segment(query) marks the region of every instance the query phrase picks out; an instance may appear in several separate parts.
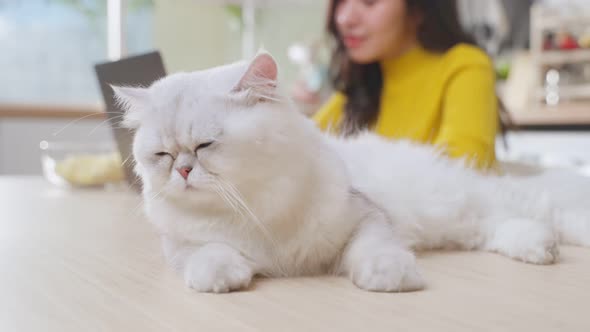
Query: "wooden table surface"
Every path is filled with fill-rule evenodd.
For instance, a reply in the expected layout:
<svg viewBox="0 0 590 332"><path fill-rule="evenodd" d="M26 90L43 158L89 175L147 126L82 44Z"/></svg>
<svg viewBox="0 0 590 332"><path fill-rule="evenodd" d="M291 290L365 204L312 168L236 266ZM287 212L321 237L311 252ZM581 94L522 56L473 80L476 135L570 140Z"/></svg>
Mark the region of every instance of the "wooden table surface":
<svg viewBox="0 0 590 332"><path fill-rule="evenodd" d="M155 235L137 207L141 203L136 195L126 191L66 190L54 188L37 177L0 177L0 331L347 331L590 331L590 249L563 247L561 263L553 266L526 265L489 253L430 253L420 255L419 262L430 286L424 291L402 294L377 294L358 290L345 279L332 277L271 280L257 280L249 291L222 295L200 294L186 288L181 279L164 264Z"/></svg>

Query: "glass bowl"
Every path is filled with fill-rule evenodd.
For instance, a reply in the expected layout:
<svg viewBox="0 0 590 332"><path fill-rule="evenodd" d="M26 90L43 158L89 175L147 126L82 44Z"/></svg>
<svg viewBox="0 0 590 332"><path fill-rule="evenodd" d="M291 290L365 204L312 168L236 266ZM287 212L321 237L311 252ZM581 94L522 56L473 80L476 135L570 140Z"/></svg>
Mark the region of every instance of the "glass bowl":
<svg viewBox="0 0 590 332"><path fill-rule="evenodd" d="M40 141L42 167L45 178L50 182L59 186L82 187L103 187L110 184L117 184L123 182L125 177L120 154L114 144L105 142L93 143L63 142L58 142Z"/></svg>

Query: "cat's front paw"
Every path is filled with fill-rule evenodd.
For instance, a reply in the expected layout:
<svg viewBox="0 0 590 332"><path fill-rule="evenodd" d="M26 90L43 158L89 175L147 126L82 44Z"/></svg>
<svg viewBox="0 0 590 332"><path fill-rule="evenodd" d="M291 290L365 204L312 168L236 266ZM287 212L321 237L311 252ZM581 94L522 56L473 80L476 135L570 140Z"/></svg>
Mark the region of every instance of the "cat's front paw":
<svg viewBox="0 0 590 332"><path fill-rule="evenodd" d="M206 292L223 293L243 289L248 287L253 277L253 272L246 260L237 253L226 254L222 255L212 254L211 251L196 252L188 260L184 272L184 278L187 285L192 288L200 292Z"/></svg>
<svg viewBox="0 0 590 332"><path fill-rule="evenodd" d="M361 261L351 271L351 278L354 284L361 288L369 291L382 292L403 292L420 290L424 288L425 284L424 280L417 269L415 258L410 252L401 251L400 252L376 254Z"/></svg>
<svg viewBox="0 0 590 332"><path fill-rule="evenodd" d="M533 264L539 264L543 265L555 263L559 258L558 238L556 233L550 226L534 220L520 219L513 219L505 222L498 227L488 245L490 250L503 254L514 259Z"/></svg>

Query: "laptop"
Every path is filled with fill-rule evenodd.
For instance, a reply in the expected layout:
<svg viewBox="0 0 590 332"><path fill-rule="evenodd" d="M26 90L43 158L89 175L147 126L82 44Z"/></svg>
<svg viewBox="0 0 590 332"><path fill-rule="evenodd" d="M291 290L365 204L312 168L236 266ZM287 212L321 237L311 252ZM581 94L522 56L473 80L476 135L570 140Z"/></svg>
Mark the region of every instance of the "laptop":
<svg viewBox="0 0 590 332"><path fill-rule="evenodd" d="M141 184L140 180L133 171L134 163L132 153L133 131L129 129L120 127L121 117L123 111L116 102L114 98L114 93L110 85L139 86L148 87L155 81L167 75L160 53L156 51L126 58L112 62L101 63L94 66L95 72L99 83L107 113L107 119L110 125L118 148L124 163L124 170L127 181L134 190L141 191Z"/></svg>

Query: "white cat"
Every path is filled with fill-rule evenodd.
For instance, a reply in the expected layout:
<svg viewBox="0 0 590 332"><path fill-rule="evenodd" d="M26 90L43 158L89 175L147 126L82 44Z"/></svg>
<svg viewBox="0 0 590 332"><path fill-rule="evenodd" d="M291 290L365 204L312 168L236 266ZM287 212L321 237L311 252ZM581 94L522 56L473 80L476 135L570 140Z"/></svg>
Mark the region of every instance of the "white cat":
<svg viewBox="0 0 590 332"><path fill-rule="evenodd" d="M426 285L417 268L413 250L444 248L493 251L528 263L551 264L558 258L558 241L590 247L590 209L585 202L590 196L590 187L577 177L552 174L531 178L491 177L465 168L462 161L447 159L433 148L404 141L389 141L368 133L352 138L338 138L324 134L308 119L299 113L277 87L277 65L270 55L262 53L249 63L239 63L198 72L170 75L147 88L113 87L126 110L126 125L135 129L134 156L137 162L136 170L143 181L146 213L161 235L166 259L182 273L188 286L204 292L225 292L247 287L254 275L277 277L328 273L348 276L358 287L373 291L407 291L421 289Z"/></svg>

